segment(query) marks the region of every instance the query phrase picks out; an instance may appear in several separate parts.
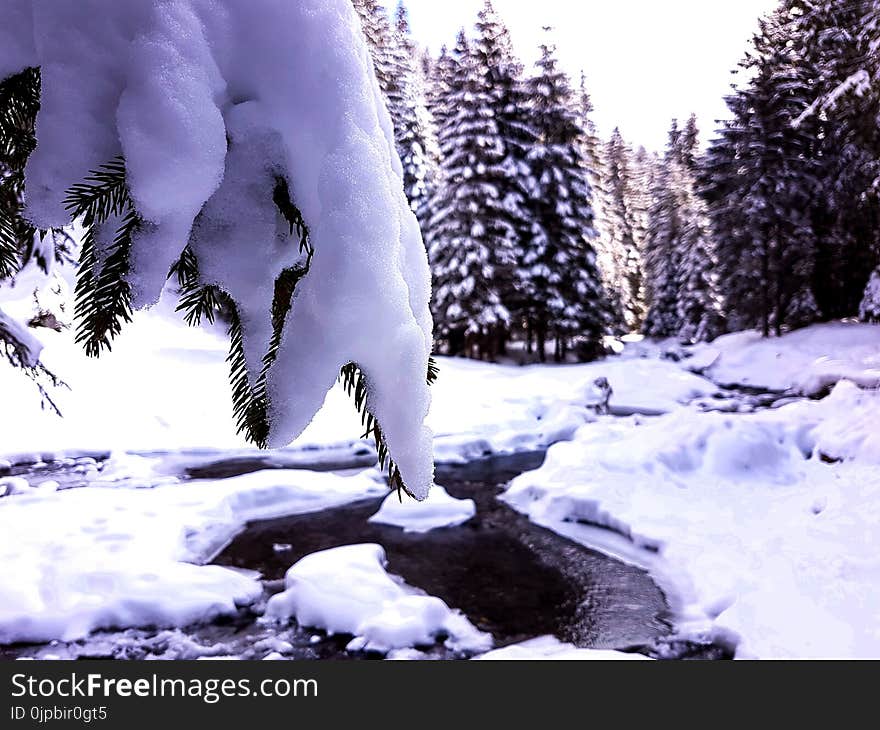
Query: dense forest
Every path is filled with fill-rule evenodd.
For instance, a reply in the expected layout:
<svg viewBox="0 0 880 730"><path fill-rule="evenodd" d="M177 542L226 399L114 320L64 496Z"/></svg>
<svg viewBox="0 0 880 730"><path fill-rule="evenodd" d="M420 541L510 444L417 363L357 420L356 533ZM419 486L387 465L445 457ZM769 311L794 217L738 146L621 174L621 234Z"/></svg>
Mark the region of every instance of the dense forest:
<svg viewBox="0 0 880 730"><path fill-rule="evenodd" d="M552 44L542 45L533 71L518 57L503 19L487 1L474 26L434 57L414 42L403 3L391 14L374 0L356 0L395 130L408 199L421 224L434 278L433 312L437 345L442 352L494 360L514 341L535 359L593 358L603 353L603 335L636 332L694 343L726 332L758 327L767 337L823 320L858 316L865 321L880 320L880 272L878 265L880 150L880 87L877 83L880 4L874 1L851 2L786 0L760 24L734 76L727 102L730 116L701 140L696 118L671 122L667 147L661 155L629 144L618 130L602 140L591 118L593 108L583 73L575 83L560 67Z"/></svg>

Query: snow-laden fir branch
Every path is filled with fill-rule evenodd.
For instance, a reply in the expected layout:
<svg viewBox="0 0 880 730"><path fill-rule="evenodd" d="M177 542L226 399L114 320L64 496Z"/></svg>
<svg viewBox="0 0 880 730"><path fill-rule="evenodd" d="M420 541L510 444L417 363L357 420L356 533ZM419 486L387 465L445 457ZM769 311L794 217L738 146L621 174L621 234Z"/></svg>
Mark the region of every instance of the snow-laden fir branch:
<svg viewBox="0 0 880 730"><path fill-rule="evenodd" d="M393 131L351 0L303 0L293 3L182 0L172 4L91 0L41 13L25 0L14 0L0 30L0 80L28 72L40 92L23 106L39 116L37 143L16 159L27 202L19 219L42 231L82 219L87 236L77 291L80 340L92 356L108 348L134 310L156 302L172 268L182 281L184 310L193 322L221 307L231 327L230 368L238 425L260 445L285 446L306 427L346 363L355 362L369 380L368 410L382 425L383 444L395 457L400 476L414 496L425 497L432 480L431 433L424 422L431 399L424 380L432 344L427 261L417 222L405 198ZM4 225L2 266L13 267L9 225ZM16 106L2 118L25 127Z"/></svg>

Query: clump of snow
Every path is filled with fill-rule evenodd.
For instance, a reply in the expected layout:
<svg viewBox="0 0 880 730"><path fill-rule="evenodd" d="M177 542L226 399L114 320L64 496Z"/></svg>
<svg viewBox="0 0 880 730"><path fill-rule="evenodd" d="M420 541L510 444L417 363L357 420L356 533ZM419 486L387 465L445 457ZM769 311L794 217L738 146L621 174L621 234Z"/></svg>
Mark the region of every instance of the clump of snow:
<svg viewBox="0 0 880 730"><path fill-rule="evenodd" d="M289 569L285 578L286 591L272 597L267 604L265 617L278 620L296 619L300 625L325 629L331 634L350 634L355 637L347 648L387 653L391 650L431 645L444 636L447 648L466 651L484 651L491 647L491 637L479 631L460 613L452 610L439 598L423 594L385 571L386 559L384 549L378 544L357 544L321 551L304 557Z"/></svg>
<svg viewBox="0 0 880 730"><path fill-rule="evenodd" d="M271 444L287 445L306 428L346 363L357 362L369 380L368 406L379 421L405 483L418 498L425 498L432 479L431 432L424 423L431 402L425 378L432 339L429 309L430 275L418 225L403 192L401 166L357 15L349 0L301 0L296 3L181 0L171 3L121 3L111 0L53 3L15 1L5 14L0 46L0 79L34 65L41 67L42 97L36 127L38 144L26 167L26 214L40 229L69 223L64 201L67 190L102 165L124 154L129 191L143 222L133 241L129 279L136 307L156 303L169 269L190 241L199 258L206 283L216 283L236 298L250 374L256 375L271 338L271 304L275 278L301 261L300 242L272 201L277 184L284 181L308 228L314 255L309 273L300 283L285 325L282 346L269 377Z"/></svg>
<svg viewBox="0 0 880 730"><path fill-rule="evenodd" d="M824 416L811 431L816 455L826 460L857 461L864 464L880 464L880 394L875 390L865 391L850 381L841 381L834 388L828 397L822 401Z"/></svg>
<svg viewBox="0 0 880 730"><path fill-rule="evenodd" d="M367 472L348 477L302 471L275 470L216 481L195 481L146 489L88 487L57 492L31 488L22 496L0 499L0 534L4 535L6 563L0 581L0 644L16 642L40 642L78 639L101 627L183 626L235 611L237 606L254 602L263 592L255 575L201 563L211 559L248 521L313 511L384 493L384 488Z"/></svg>
<svg viewBox="0 0 880 730"><path fill-rule="evenodd" d="M32 489L27 480L21 477L5 477L0 480L0 496L20 495L29 493Z"/></svg>
<svg viewBox="0 0 880 730"><path fill-rule="evenodd" d="M583 426L572 441L552 446L542 468L516 478L503 498L539 523L587 544L596 544L597 534L607 549L650 569L672 598L682 632L697 638L711 637L735 644L738 657L872 657L880 652L880 559L876 547L877 525L880 521L880 478L876 470L880 393L861 391L851 383L840 383L829 397L746 415L725 415L684 409L656 419L605 422ZM830 458L846 461L829 465ZM609 530L621 537L611 540Z"/></svg>
<svg viewBox="0 0 880 730"><path fill-rule="evenodd" d="M511 645L485 653L473 658L477 660L580 660L590 661L613 660L646 660L650 658L640 654L619 652L611 650L603 650L583 648L578 648L570 644L564 643L552 636L543 636L516 644Z"/></svg>
<svg viewBox="0 0 880 730"><path fill-rule="evenodd" d="M437 528L453 527L464 523L476 515L476 508L473 499L457 499L449 495L442 486L435 484L426 500L419 502L392 493L387 496L378 512L369 518L369 522L400 527L406 532L424 533Z"/></svg>
<svg viewBox="0 0 880 730"><path fill-rule="evenodd" d="M23 366L32 368L37 366L40 360L40 354L43 348L42 343L24 326L0 310L0 332L4 333L4 341L16 343L16 352Z"/></svg>
<svg viewBox="0 0 880 730"><path fill-rule="evenodd" d="M848 379L864 387L880 387L880 325L836 322L815 325L786 334L778 338L762 338L758 332L741 332L723 336L708 344L693 347L694 359L684 363L686 367L697 365L715 382L727 385L741 385L781 391L789 390L805 395L819 394L841 379Z"/></svg>

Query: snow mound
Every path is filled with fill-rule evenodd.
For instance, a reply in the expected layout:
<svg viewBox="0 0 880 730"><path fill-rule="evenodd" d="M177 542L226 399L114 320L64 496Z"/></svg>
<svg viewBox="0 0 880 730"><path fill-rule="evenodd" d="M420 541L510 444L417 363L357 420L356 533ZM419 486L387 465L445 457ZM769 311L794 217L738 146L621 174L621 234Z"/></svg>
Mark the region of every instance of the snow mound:
<svg viewBox="0 0 880 730"><path fill-rule="evenodd" d="M613 660L648 660L649 658L641 654L627 653L610 650L600 650L575 647L571 644L563 643L554 637L547 635L508 646L474 657L475 660L583 660L590 661Z"/></svg>
<svg viewBox="0 0 880 730"><path fill-rule="evenodd" d="M98 629L152 626L179 627L235 612L238 605L253 603L263 592L255 575L201 563L211 559L248 521L313 511L385 493L368 472L349 477L298 471L264 471L221 481L196 481L144 489L90 487L56 492L34 489L23 495L0 499L0 530L6 545L6 562L0 581L0 644L79 639Z"/></svg>
<svg viewBox="0 0 880 730"><path fill-rule="evenodd" d="M710 343L693 348L694 360L685 361L685 365L708 365L704 373L715 382L727 385L738 385L782 391L790 390L805 395L819 394L840 380L848 379L863 387L880 387L880 325L836 322L815 325L786 334L778 338L762 338L758 332L742 332L723 336Z"/></svg>
<svg viewBox="0 0 880 730"><path fill-rule="evenodd" d="M863 390L853 383L844 380L838 383L823 403L823 417L811 431L816 455L830 461L856 461L866 464L880 464L880 392Z"/></svg>
<svg viewBox="0 0 880 730"><path fill-rule="evenodd" d="M649 568L673 600L682 632L697 639L711 637L735 645L737 657L871 657L880 654L880 555L877 551L877 526L880 522L880 476L877 471L880 393L863 391L844 381L823 401L803 401L755 414L731 416L686 409L649 421L625 420L582 427L572 441L551 447L543 467L515 479L503 498L536 522L589 545L595 545ZM838 464L825 463L833 458L845 460Z"/></svg>
<svg viewBox="0 0 880 730"><path fill-rule="evenodd" d="M425 377L433 338L429 309L430 275L419 227L403 193L402 169L359 21L350 0L300 0L292 4L270 0L181 0L159 3L121 3L114 0L50 3L13 0L0 35L0 79L35 65L41 68L42 99L36 125L38 143L26 166L26 216L41 229L69 224L64 202L68 189L122 154L130 193L142 222L133 236L129 280L136 308L156 303L170 269L188 244L199 260L202 284L218 284L236 300L252 385L272 336L272 301L279 274L303 262L304 255L273 199L282 181L309 230L314 255L309 273L298 284L276 362L269 375L271 446L284 446L307 427L345 364L356 361L369 380L368 407L377 418L406 485L418 498L425 498L432 479L431 434L424 422L431 401Z"/></svg>
<svg viewBox="0 0 880 730"><path fill-rule="evenodd" d="M449 648L467 651L484 651L491 647L491 637L478 631L463 615L450 609L441 599L420 593L385 571L386 559L384 549L378 544L357 544L316 552L301 559L288 570L285 579L286 591L269 599L265 617L278 620L296 619L300 625L325 629L331 634L350 634L355 637L349 645L349 650L365 650L386 653L392 650L431 645L443 636Z"/></svg>
<svg viewBox="0 0 880 730"><path fill-rule="evenodd" d="M457 499L449 495L443 487L435 484L426 500L418 502L405 498L401 499L396 493L389 494L383 502L379 511L369 518L369 522L400 527L406 532L424 533L437 528L453 527L464 523L476 515L476 507L472 499Z"/></svg>

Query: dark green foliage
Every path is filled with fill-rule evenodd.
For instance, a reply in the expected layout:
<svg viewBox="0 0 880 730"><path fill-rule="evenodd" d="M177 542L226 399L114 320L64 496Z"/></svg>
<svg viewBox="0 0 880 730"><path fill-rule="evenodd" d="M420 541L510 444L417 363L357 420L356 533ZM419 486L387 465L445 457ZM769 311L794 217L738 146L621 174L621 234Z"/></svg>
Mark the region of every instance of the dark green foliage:
<svg viewBox="0 0 880 730"><path fill-rule="evenodd" d="M70 239L64 232L38 231L22 217L22 194L25 167L28 157L36 146L35 123L40 104L40 72L38 68L29 68L0 82L0 281L13 276L32 258L46 272L51 262L46 259L46 249L35 245L36 240L51 236L57 258L66 253ZM49 394L49 387L66 386L59 378L36 359L27 346L0 316L0 352L11 366L19 368L34 382L41 396L41 406L58 414L59 410Z"/></svg>
<svg viewBox="0 0 880 730"><path fill-rule="evenodd" d="M21 216L21 193L23 185L25 164L36 144L34 130L36 115L39 109L40 77L39 69L31 68L0 82L0 280L13 276L23 263L25 249L34 236L36 230Z"/></svg>
<svg viewBox="0 0 880 730"><path fill-rule="evenodd" d="M81 219L85 232L83 238L75 294L77 324L76 341L83 344L88 357L97 357L121 331L123 324L131 321L131 300L130 287L126 279L129 269L132 238L141 222L135 210L127 189L124 160L120 157L106 164L69 190L65 205L72 219ZM112 219L119 220L113 239L102 256L102 227Z"/></svg>
<svg viewBox="0 0 880 730"><path fill-rule="evenodd" d="M270 434L270 426L268 417L269 399L267 388L267 375L277 357L287 316L291 308L296 286L309 271L314 251L309 241L309 231L297 206L292 202L287 181L279 177L273 195L274 202L289 225L291 234L299 237L300 252L308 254L304 264L284 270L276 280L272 308L273 331L256 384L251 385L244 352L241 323L235 301L218 286L201 284L199 276L198 261L189 246L185 249L169 275L177 278L180 299L178 309L183 312L186 322L193 326L200 324L203 318L212 323L219 312L223 312L227 320L230 348L228 356L234 413L238 432L260 448L266 448ZM403 482L398 468L392 459L379 423L366 406L367 382L357 364L351 363L342 368L340 376L347 393L353 397L365 430L364 438L372 438L376 446L379 463L383 470L387 467L391 489L410 494ZM430 359L427 377L429 384L436 380L438 370L435 362Z"/></svg>
<svg viewBox="0 0 880 730"><path fill-rule="evenodd" d="M380 469L385 470L387 467L390 488L413 497L412 493L405 485L401 477L399 469L391 456L380 425L378 421L369 410L367 406L368 384L366 376L355 363L349 363L341 369L340 379L347 394L353 398L357 409L361 416L361 421L364 431L362 438L373 439L376 447ZM436 381L439 371L433 356L429 360L426 382L430 385Z"/></svg>
<svg viewBox="0 0 880 730"><path fill-rule="evenodd" d="M230 348L228 358L234 415L238 432L260 448L266 448L270 433L268 414L267 374L276 359L285 321L291 306L296 284L308 273L313 252L308 239L309 233L300 211L291 201L287 181L279 177L273 195L273 200L290 227L291 236L295 233L300 237L300 250L308 254L304 265L285 269L276 280L272 308L273 333L256 383L250 382L243 344L243 335L239 313L235 301L217 285L202 285L199 275L198 261L190 248L186 247L169 275L176 276L180 290L178 310L183 312L186 321L191 325L199 325L203 318L212 323L217 313L223 311L227 319Z"/></svg>

